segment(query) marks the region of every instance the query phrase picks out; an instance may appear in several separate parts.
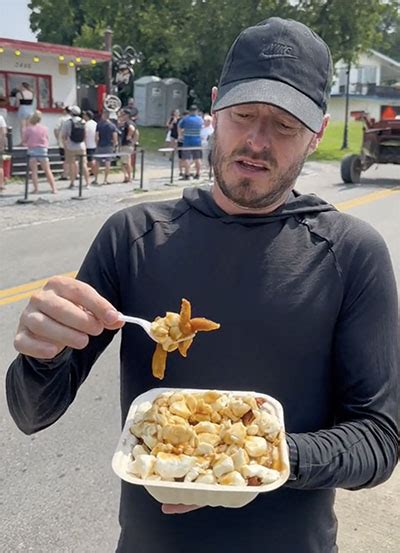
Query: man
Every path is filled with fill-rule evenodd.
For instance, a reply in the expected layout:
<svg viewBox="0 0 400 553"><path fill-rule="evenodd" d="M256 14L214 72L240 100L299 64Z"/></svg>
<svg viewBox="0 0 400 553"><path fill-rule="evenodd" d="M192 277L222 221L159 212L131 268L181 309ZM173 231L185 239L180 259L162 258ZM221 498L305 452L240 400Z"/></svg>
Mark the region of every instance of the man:
<svg viewBox="0 0 400 553"><path fill-rule="evenodd" d="M0 191L4 191L5 189L4 167L3 155L6 148L7 138L7 125L4 117L0 114Z"/></svg>
<svg viewBox="0 0 400 553"><path fill-rule="evenodd" d="M280 400L284 407L291 474L286 485L271 493L263 493L242 509L206 508L157 504L143 488L122 482L119 553L213 552L273 551L277 553L335 553L337 525L333 509L335 488L358 489L377 485L390 477L397 460L399 386L398 311L395 282L389 255L381 236L366 223L340 212L314 195L302 195L292 190L307 155L315 149L327 123L326 105L333 68L327 45L303 24L274 17L242 32L227 55L218 89L213 89L215 186L185 190L183 199L136 206L115 214L103 227L85 259L77 280L55 277L30 301L21 318L14 345L22 354L13 362L6 377L9 408L20 429L29 434L49 426L65 412L94 362L120 327L117 310L149 319L177 307L182 296L191 300L195 310L222 324L220 330L193 344L188 360L171 356L163 387L264 391ZM121 400L123 421L134 397L157 384L149 370L153 345L141 330L128 324L122 331L121 358Z"/></svg>
<svg viewBox="0 0 400 553"><path fill-rule="evenodd" d="M94 119L94 115L91 110L83 111L82 117L85 122L85 141L87 156L87 161L89 169L90 169L94 175L95 158L94 157L96 149L96 136L97 124Z"/></svg>
<svg viewBox="0 0 400 553"><path fill-rule="evenodd" d="M211 159L211 155L213 147L213 137L214 129L212 125L212 118L209 114L205 114L203 118L203 126L201 130L201 144L203 149L206 153L206 157L208 162L208 166L209 172L211 171L212 163Z"/></svg>
<svg viewBox="0 0 400 553"><path fill-rule="evenodd" d="M203 124L203 120L198 114L197 106L193 104L189 109L189 114L180 120L178 126L179 132L183 140L183 148L194 148L192 149L182 149L182 158L184 162L185 173L184 174L183 180L190 180L190 166L193 159L196 171L194 178L199 180L200 177L202 153L201 146L201 131Z"/></svg>
<svg viewBox="0 0 400 553"><path fill-rule="evenodd" d="M131 119L134 124L136 124L136 120L138 119L139 115L139 111L135 104L135 101L133 97L129 97L128 100L126 108L129 110L131 117Z"/></svg>
<svg viewBox="0 0 400 553"><path fill-rule="evenodd" d="M89 174L87 166L86 157L85 130L85 123L81 116L81 110L78 106L74 105L70 107L70 118L64 122L61 128L61 134L65 151L65 158L68 165L68 170L70 181L69 189L73 189L75 185L75 180L78 174L78 167L82 167L83 176L85 180L85 185L89 187Z"/></svg>
<svg viewBox="0 0 400 553"><path fill-rule="evenodd" d="M123 108L119 113L119 123L120 143L120 147L119 151L121 155L121 159L123 171L123 183L131 183L132 179L132 165L131 161L136 142L136 129L130 117L130 112L128 108Z"/></svg>
<svg viewBox="0 0 400 553"><path fill-rule="evenodd" d="M109 120L109 112L105 110L102 114L101 119L97 124L96 133L96 163L94 167L94 173L95 179L93 184L99 184L98 179L99 167L102 162L105 166L104 180L103 184L106 185L110 184L108 180L111 165L111 161L114 156L115 150L118 144L118 130L115 124Z"/></svg>
<svg viewBox="0 0 400 553"><path fill-rule="evenodd" d="M56 126L54 129L54 135L57 141L59 149L59 154L63 165L63 169L62 173L58 179L59 180L68 180L68 164L65 158L65 151L63 137L63 133L62 129L65 122L71 120L70 106L65 106L63 115L60 117Z"/></svg>

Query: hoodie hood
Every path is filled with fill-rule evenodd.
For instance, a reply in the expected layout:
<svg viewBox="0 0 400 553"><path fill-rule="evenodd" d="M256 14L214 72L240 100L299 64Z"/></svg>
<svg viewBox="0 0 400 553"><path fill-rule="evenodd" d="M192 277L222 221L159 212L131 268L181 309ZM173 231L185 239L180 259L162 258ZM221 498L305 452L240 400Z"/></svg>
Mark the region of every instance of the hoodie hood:
<svg viewBox="0 0 400 553"><path fill-rule="evenodd" d="M295 190L291 192L286 203L273 212L267 215L264 214L260 215L253 214L245 215L231 215L226 213L215 203L210 186L201 186L203 187L187 188L183 190L183 199L192 207L206 216L212 218L219 219L224 223L233 223L250 225L255 224L263 224L293 217L298 217L303 218L307 215L327 211L337 211L335 207L313 194L302 194Z"/></svg>

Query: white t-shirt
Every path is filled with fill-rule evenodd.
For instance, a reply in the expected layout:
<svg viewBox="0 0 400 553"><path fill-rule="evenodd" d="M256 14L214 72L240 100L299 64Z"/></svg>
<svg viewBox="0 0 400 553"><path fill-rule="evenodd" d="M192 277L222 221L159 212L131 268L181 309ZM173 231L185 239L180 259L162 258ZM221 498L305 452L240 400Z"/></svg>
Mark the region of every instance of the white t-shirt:
<svg viewBox="0 0 400 553"><path fill-rule="evenodd" d="M95 149L96 147L96 139L95 139L97 124L92 118L91 120L87 121L85 125L85 137L86 147L89 149Z"/></svg>
<svg viewBox="0 0 400 553"><path fill-rule="evenodd" d="M209 127L202 127L202 128L200 132L202 147L207 147L208 143L208 138L213 134L214 130L213 126L211 125L207 126Z"/></svg>
<svg viewBox="0 0 400 553"><path fill-rule="evenodd" d="M7 126L4 118L1 114L0 117L0 152L3 151L4 151L6 143L6 132Z"/></svg>

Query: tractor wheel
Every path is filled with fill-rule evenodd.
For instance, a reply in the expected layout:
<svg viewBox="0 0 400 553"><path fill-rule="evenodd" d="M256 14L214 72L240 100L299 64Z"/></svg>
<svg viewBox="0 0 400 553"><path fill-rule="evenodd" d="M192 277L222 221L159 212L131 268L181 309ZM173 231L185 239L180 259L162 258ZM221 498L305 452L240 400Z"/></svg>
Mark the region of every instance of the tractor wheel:
<svg viewBox="0 0 400 553"><path fill-rule="evenodd" d="M361 164L361 160L359 156L353 154L347 156L342 159L341 164L341 175L343 182L348 183L359 183L362 169Z"/></svg>

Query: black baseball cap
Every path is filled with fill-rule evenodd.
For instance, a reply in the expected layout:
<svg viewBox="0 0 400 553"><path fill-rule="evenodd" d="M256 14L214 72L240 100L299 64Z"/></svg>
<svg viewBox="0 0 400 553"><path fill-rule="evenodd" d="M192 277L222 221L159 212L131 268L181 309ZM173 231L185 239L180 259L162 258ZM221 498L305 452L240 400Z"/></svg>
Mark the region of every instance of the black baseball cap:
<svg viewBox="0 0 400 553"><path fill-rule="evenodd" d="M248 103L264 103L273 105L283 109L298 119L313 132L318 132L322 127L323 116L326 112L333 72L331 55L328 46L318 35L305 25L296 21L272 17L242 31L231 47L226 57L220 78L217 98L213 106L213 111L217 111L236 105Z"/></svg>

